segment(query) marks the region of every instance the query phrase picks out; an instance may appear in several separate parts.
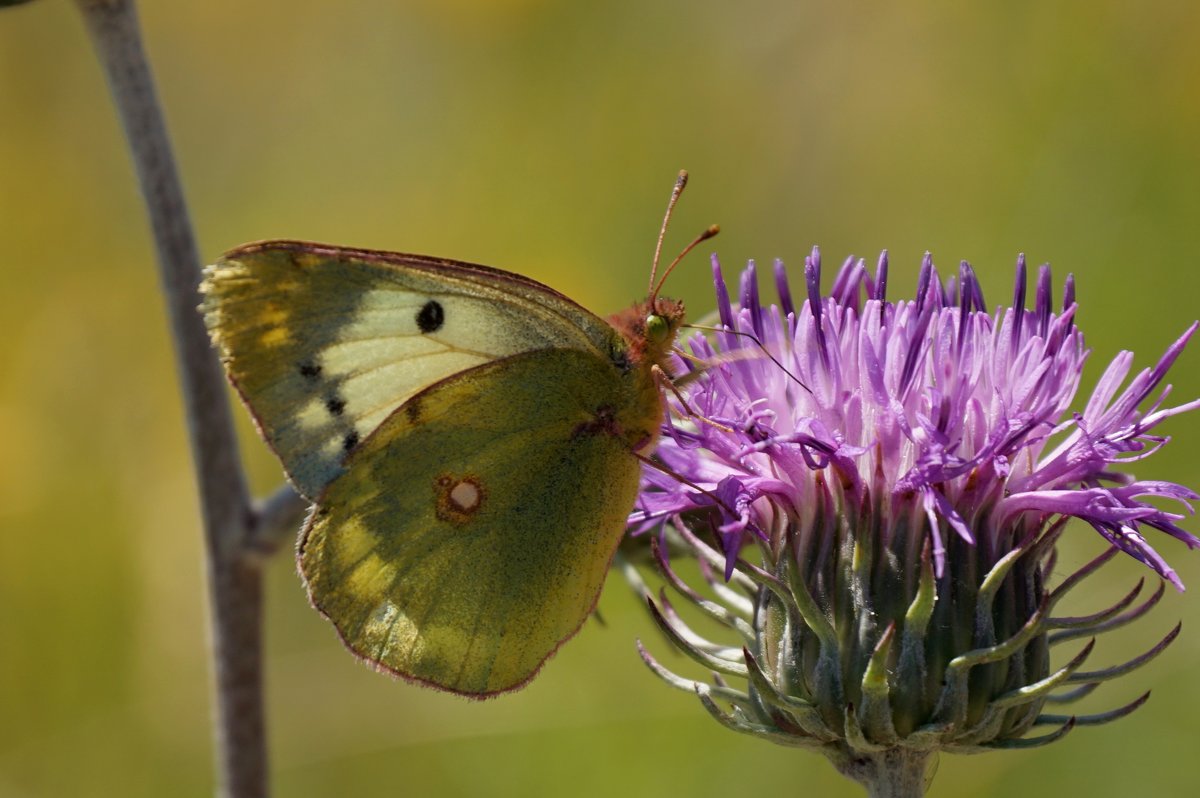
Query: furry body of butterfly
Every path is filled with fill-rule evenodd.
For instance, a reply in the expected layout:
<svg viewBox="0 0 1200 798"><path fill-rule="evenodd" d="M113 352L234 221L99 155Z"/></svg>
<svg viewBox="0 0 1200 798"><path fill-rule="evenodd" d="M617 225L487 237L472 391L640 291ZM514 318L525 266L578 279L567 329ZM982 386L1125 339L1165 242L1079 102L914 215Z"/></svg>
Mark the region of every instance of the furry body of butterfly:
<svg viewBox="0 0 1200 798"><path fill-rule="evenodd" d="M461 694L479 698L519 688L529 681L558 646L576 633L594 607L635 498L642 464L634 454L650 448L666 411L655 366L663 368L683 316L681 303L651 298L605 321L530 278L482 266L418 256L286 241L247 244L228 253L206 270L202 310L228 374L294 486L315 505L299 537L298 562L313 605L333 623L348 649L381 671Z"/></svg>

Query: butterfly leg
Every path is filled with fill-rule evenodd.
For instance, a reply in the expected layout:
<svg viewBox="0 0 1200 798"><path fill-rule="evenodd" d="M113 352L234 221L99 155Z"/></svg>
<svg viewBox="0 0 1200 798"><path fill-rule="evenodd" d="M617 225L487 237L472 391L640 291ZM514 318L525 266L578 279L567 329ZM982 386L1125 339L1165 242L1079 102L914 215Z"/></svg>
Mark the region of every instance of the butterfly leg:
<svg viewBox="0 0 1200 798"><path fill-rule="evenodd" d="M679 402L686 416L711 426L723 432L730 433L734 432L731 428L707 418L693 410L670 377L661 367L655 365L650 369L657 386L662 390L669 390Z"/></svg>

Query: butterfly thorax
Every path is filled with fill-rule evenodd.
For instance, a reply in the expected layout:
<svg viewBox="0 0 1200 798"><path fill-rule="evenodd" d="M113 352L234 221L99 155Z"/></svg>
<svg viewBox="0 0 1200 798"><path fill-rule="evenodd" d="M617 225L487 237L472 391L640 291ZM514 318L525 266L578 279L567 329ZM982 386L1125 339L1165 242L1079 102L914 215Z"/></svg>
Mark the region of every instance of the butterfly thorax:
<svg viewBox="0 0 1200 798"><path fill-rule="evenodd" d="M662 380L670 377L669 358L677 332L684 319L683 302L664 298L657 298L638 303L610 317L608 321L624 340L625 348L617 357L627 379L633 383L633 389L627 393L630 401L625 407L616 409L615 421L621 430L620 434L634 450L641 451L649 448L657 437L665 408L662 392Z"/></svg>

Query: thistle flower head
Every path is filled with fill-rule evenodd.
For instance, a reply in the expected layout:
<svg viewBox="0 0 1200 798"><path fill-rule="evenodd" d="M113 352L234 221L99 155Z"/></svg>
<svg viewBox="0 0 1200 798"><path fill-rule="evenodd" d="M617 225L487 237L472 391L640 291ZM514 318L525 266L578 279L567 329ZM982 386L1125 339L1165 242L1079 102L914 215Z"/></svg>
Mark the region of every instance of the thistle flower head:
<svg viewBox="0 0 1200 798"><path fill-rule="evenodd" d="M1130 669L1081 672L1090 644L1058 670L1050 670L1050 648L1071 638L1090 637L1145 613L1163 592L1135 607L1136 591L1114 607L1084 618L1063 618L1053 611L1061 596L1121 551L1182 590L1178 577L1151 542L1161 532L1195 548L1200 541L1177 525L1181 516L1150 501L1191 512L1192 490L1170 482L1137 480L1119 469L1154 452L1168 440L1155 432L1161 422L1200 403L1166 406L1165 374L1197 327L1193 325L1157 362L1127 381L1134 357L1125 351L1113 360L1085 402L1077 398L1087 349L1076 325L1073 279L1067 279L1061 304L1054 304L1049 267L1039 269L1032 309L1026 309L1026 266L1019 259L1012 307L990 311L968 263L944 280L925 256L914 300L888 302L886 252L872 276L862 261L848 258L823 296L819 252L805 260L805 293L794 300L781 262L773 269L780 304L762 306L753 262L742 275L739 302L732 304L714 256L719 331L689 340L690 356L677 362L681 390L655 455L663 468L646 470L630 529L651 532L661 570L672 587L739 638L735 644L710 642L690 629L664 595L650 607L666 634L716 674L712 685L676 677L644 652L648 664L674 685L698 692L710 711L726 725L789 744L818 747L845 767L893 753L1026 746L1058 738L1077 722L1104 722L1133 708L1077 720L1043 713L1043 705L1064 685L1098 683ZM1056 542L1071 517L1086 522L1110 544L1104 554L1058 584L1050 585ZM686 585L664 541L699 562L706 595ZM1059 726L1051 735L1030 739L1025 733L1041 722ZM729 675L746 679L745 690L725 683Z"/></svg>

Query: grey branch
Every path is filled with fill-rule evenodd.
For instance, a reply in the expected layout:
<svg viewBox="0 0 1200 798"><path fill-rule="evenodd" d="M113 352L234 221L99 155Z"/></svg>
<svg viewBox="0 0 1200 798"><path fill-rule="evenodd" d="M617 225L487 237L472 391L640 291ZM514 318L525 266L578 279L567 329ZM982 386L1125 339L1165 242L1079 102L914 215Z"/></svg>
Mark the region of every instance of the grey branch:
<svg viewBox="0 0 1200 798"><path fill-rule="evenodd" d="M155 241L161 284L169 316L199 491L207 554L216 698L218 794L232 798L267 795L267 768L262 689L261 576L258 558L247 554L247 536L257 525L242 469L222 372L199 313L200 260L165 126L142 44L133 0L76 0L105 73L127 139Z"/></svg>

